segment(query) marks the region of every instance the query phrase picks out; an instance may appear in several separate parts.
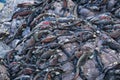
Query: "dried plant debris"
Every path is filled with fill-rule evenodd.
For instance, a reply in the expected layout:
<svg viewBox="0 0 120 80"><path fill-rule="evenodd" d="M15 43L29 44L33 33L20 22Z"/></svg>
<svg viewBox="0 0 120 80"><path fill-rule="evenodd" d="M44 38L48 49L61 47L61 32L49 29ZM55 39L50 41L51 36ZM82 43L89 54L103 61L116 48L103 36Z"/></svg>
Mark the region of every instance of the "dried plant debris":
<svg viewBox="0 0 120 80"><path fill-rule="evenodd" d="M1 66L0 76L2 80L120 80L120 22L120 0L37 0L33 1L33 0L28 1L20 2L16 0L13 1L14 5L11 7L12 1L10 4L8 0L3 9L1 10L0 17L2 17L0 21L0 60ZM11 13L8 16L8 12Z"/></svg>

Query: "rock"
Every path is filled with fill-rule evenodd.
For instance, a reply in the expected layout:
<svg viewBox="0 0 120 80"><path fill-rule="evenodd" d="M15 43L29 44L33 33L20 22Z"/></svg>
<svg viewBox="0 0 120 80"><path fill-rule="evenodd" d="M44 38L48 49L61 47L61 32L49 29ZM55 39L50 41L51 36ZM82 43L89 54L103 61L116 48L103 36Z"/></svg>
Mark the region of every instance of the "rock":
<svg viewBox="0 0 120 80"><path fill-rule="evenodd" d="M9 73L7 71L6 67L2 65L0 65L0 80L10 80L9 76L8 78Z"/></svg>
<svg viewBox="0 0 120 80"><path fill-rule="evenodd" d="M5 44L6 43L0 42L0 58L4 58L8 51L9 52L10 51L10 47Z"/></svg>
<svg viewBox="0 0 120 80"><path fill-rule="evenodd" d="M4 5L5 4L0 2L0 10L2 10L4 6Z"/></svg>

